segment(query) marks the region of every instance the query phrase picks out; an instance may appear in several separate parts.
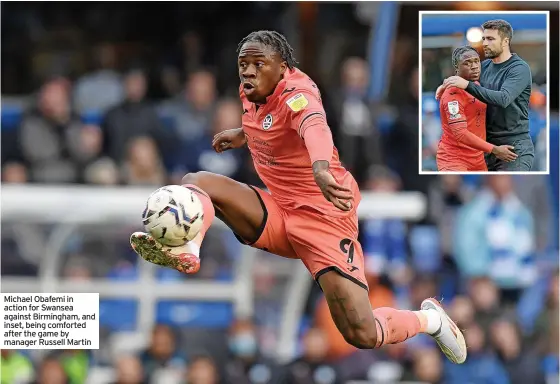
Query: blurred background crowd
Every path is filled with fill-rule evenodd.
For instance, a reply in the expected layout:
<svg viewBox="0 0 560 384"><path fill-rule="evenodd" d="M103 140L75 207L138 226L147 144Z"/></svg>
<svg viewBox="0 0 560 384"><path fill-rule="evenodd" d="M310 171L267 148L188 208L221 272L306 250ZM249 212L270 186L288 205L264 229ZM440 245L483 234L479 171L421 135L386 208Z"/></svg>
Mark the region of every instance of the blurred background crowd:
<svg viewBox="0 0 560 384"><path fill-rule="evenodd" d="M547 102L547 62L546 49L548 38L546 31L546 14L496 14L485 15L475 14L452 15L438 14L424 15L422 23L422 114L422 170L427 171L437 171L436 160L437 147L442 133L439 106L434 97L437 88L446 77L457 75L451 61L453 51L457 46L468 45L475 47L483 59L481 23L490 19L506 19L514 28L514 37L512 41L512 50L528 63L531 69L533 84L529 110L530 134L536 149L534 165L532 171L546 171L547 157Z"/></svg>
<svg viewBox="0 0 560 384"><path fill-rule="evenodd" d="M1 383L161 383L216 384L315 383L319 384L374 383L558 383L558 304L558 73L551 73L550 83L551 127L551 175L471 177L418 175L419 148L418 11L422 9L518 9L522 4L490 3L416 4L404 3L295 3L257 2L241 7L234 3L178 3L136 4L120 3L2 3L2 184L25 188L30 185L97 186L156 186L178 182L185 173L204 170L219 173L247 183L261 185L245 149L216 155L210 146L213 134L240 125L236 55L237 42L254 29L275 29L284 33L294 48L301 68L316 81L324 97L328 120L343 161L366 192L421 192L428 202L426 216L417 220L369 218L361 222L361 240L364 248L372 305L416 309L425 297L441 297L451 316L465 332L470 355L465 365L451 365L428 336L376 350L357 350L346 343L337 331L319 288L314 285L306 297L293 298L306 302L299 326L296 352L286 362L276 359L283 298L292 272L290 261L262 252L252 270L254 309L251 317L236 317L228 303L176 300L158 300L151 330L139 328L137 300L101 297L101 349L93 351L2 351ZM142 281L138 260L127 242L130 232L139 229L139 223L125 226L116 223L80 224L59 250L55 279L74 282L102 281L121 282ZM7 281L41 278L46 267L44 242L56 225L2 219L2 291L10 290ZM187 278L174 270L156 268L154 291L168 283L189 280L232 282L243 249L228 229L211 228L203 246L201 272ZM530 8L551 9L551 68L558 68L558 3L533 2ZM431 58L436 80L424 73L424 86L431 91L450 66L437 67L444 52ZM59 199L73 199L70 192Z"/></svg>

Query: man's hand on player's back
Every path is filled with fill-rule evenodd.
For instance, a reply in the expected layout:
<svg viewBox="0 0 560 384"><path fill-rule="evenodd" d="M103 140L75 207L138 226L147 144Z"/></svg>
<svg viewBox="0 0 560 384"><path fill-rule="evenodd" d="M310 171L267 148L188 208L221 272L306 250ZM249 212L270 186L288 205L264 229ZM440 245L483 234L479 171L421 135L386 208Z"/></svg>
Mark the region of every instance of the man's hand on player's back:
<svg viewBox="0 0 560 384"><path fill-rule="evenodd" d="M233 129L226 130L215 135L212 142L212 145L216 152L220 153L227 150L232 149L239 148L246 144L246 138L242 128L237 128Z"/></svg>
<svg viewBox="0 0 560 384"><path fill-rule="evenodd" d="M465 89L468 85L469 81L464 79L459 76L452 76L445 79L442 85L439 86L436 91L436 100L440 100L445 90L450 87L456 87L461 89Z"/></svg>
<svg viewBox="0 0 560 384"><path fill-rule="evenodd" d="M518 155L513 152L514 148L513 146L507 145L501 145L499 146L494 146L491 153L495 155L498 159L508 162L514 161L518 156Z"/></svg>

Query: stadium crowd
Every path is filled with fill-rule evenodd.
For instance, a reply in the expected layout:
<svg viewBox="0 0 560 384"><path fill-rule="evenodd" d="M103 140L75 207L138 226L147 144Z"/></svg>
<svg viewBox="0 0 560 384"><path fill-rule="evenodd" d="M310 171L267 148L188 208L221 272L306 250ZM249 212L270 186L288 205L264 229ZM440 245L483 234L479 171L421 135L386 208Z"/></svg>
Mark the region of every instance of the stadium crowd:
<svg viewBox="0 0 560 384"><path fill-rule="evenodd" d="M403 38L397 42L388 106L373 106L366 100L370 66L359 54L344 55L339 66L339 80L322 87L327 116L344 163L355 175L363 190L383 192L420 191L428 197L428 215L417 223L395 219L368 219L361 222L361 240L364 248L372 307L390 306L414 309L427 297L441 297L451 316L465 332L470 355L463 366L449 363L430 337L419 337L377 350L358 350L346 343L335 327L320 289L316 285L310 293L300 332L298 356L285 365L275 361L274 328L279 316L264 303L256 303L254 319L236 319L224 330L185 329L161 322L134 351L107 345L108 336L120 332L108 326L103 331L100 351L59 351L43 354L2 350L0 383L84 384L89 373L99 367L109 367L115 384L157 383L220 384L310 383L341 384L354 380L388 383L405 381L440 384L480 383L545 384L558 383L559 334L558 255L554 208L548 176L511 176L465 177L449 175L438 177L418 175L418 85L414 39ZM167 183L178 183L186 172L211 171L259 186L247 151L240 150L217 154L211 149L211 137L217 132L240 125L240 111L234 74L229 85L219 85L221 71L201 66L200 36L190 31L174 54L175 61L160 72L160 97L152 98L150 68L138 65L118 66L113 44L95 46L96 70L75 75L60 73L43 82L29 104L18 108L2 103L2 182L8 184L64 184L160 186ZM120 281L136 279L138 261L127 243L129 228L103 228L94 236L84 233L65 249L65 260L59 271L60 277L79 281L99 277ZM201 272L187 278L228 279L240 248L229 231L212 229L204 248ZM2 223L2 276L37 276L37 265L13 239L9 223ZM265 270L255 279L256 295L263 295L282 281L273 273ZM160 282L186 278L173 270L158 270ZM378 119L379 109L392 110L389 122ZM273 256L262 254L263 266Z"/></svg>

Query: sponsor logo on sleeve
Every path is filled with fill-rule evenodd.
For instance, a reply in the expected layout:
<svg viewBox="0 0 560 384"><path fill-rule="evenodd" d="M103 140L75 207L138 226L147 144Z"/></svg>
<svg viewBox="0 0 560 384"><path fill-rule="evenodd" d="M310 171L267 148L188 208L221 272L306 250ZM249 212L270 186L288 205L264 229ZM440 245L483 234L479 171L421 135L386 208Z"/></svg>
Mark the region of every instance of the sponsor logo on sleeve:
<svg viewBox="0 0 560 384"><path fill-rule="evenodd" d="M309 103L309 102L305 96L301 93L300 93L296 95L287 100L286 103L291 110L295 112L298 112L304 109Z"/></svg>

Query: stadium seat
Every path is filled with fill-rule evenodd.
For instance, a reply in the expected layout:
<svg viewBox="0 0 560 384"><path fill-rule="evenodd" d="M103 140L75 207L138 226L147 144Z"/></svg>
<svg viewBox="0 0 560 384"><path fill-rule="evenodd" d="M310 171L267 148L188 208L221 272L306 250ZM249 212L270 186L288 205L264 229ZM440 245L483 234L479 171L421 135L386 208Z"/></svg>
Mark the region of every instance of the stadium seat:
<svg viewBox="0 0 560 384"><path fill-rule="evenodd" d="M438 229L433 226L416 226L411 229L409 236L413 263L416 270L421 273L436 273L440 268L441 264L440 235Z"/></svg>
<svg viewBox="0 0 560 384"><path fill-rule="evenodd" d="M83 124L101 125L103 118L103 113L100 111L94 110L90 110L82 113L80 117Z"/></svg>
<svg viewBox="0 0 560 384"><path fill-rule="evenodd" d="M8 130L16 128L20 125L23 117L23 109L17 106L3 105L1 113L1 130Z"/></svg>
<svg viewBox="0 0 560 384"><path fill-rule="evenodd" d="M189 327L212 328L222 329L229 327L233 319L233 307L231 303L223 302L197 302L162 300L157 303L157 314L156 322L172 326Z"/></svg>
<svg viewBox="0 0 560 384"><path fill-rule="evenodd" d="M130 331L136 329L137 316L138 302L132 299L113 299L111 300L100 300L100 305L99 309L100 317L100 325L112 330L123 331Z"/></svg>

